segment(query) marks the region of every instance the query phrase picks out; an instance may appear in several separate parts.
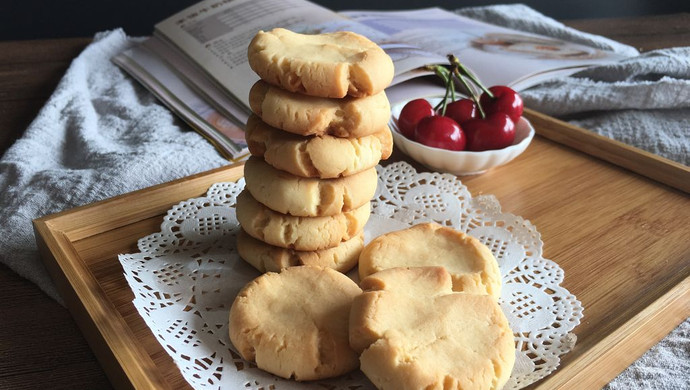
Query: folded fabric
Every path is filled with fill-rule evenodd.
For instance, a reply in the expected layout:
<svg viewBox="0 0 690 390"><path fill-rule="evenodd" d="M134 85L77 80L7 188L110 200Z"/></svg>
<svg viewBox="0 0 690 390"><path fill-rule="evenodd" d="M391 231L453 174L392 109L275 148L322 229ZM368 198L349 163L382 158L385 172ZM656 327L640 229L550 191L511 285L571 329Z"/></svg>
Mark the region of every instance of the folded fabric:
<svg viewBox="0 0 690 390"><path fill-rule="evenodd" d="M618 376L604 387L603 390L659 389L668 390L687 390L690 377L690 320L685 320L674 330Z"/></svg>
<svg viewBox="0 0 690 390"><path fill-rule="evenodd" d="M74 207L207 170L228 163L205 139L185 125L139 84L110 62L112 56L130 47L134 42L121 30L97 34L92 43L74 60L53 94L20 139L7 151L0 161L0 221L0 261L19 274L35 283L55 300L62 301L39 258L32 229L32 219Z"/></svg>
<svg viewBox="0 0 690 390"><path fill-rule="evenodd" d="M572 29L524 5L498 5L485 7L475 7L457 10L459 14L495 24L575 42L620 53L632 57L615 64L592 67L568 77L556 79L520 92L526 106L541 112L567 121L575 125L686 165L690 165L690 46L652 51L641 55L632 47L601 37Z"/></svg>
<svg viewBox="0 0 690 390"><path fill-rule="evenodd" d="M560 118L583 128L690 166L690 47L657 50L640 55L634 48L600 37L574 30L523 5L499 5L494 6L466 8L456 11L460 14L494 24L571 41L632 56L628 59L612 65L592 67L568 77L550 81L521 92L526 106L541 112ZM686 389L690 370L690 320L685 320L681 325L603 388L607 390L630 389Z"/></svg>
<svg viewBox="0 0 690 390"><path fill-rule="evenodd" d="M635 56L640 53L634 48L604 37L583 32L566 26L562 23L550 18L523 4L512 4L510 5L497 5L461 8L456 10L458 14L489 23L521 31L534 33L585 45L592 47L611 51L628 56Z"/></svg>
<svg viewBox="0 0 690 390"><path fill-rule="evenodd" d="M577 73L573 76L548 82L525 91L521 94L527 106L543 113L564 119L578 126L686 165L690 165L690 46L652 51L611 65L594 67Z"/></svg>
<svg viewBox="0 0 690 390"><path fill-rule="evenodd" d="M36 284L55 300L62 301L39 258L31 224L32 219L224 165L229 163L207 141L184 124L135 81L110 62L112 56L130 47L136 40L127 37L121 29L97 34L94 41L74 60L55 91L21 138L0 158L0 262ZM684 155L686 165L688 154L688 126L687 49L678 49L649 53L614 66L595 68L566 79L551 82L523 92L529 107L569 119L576 124L621 140L663 155ZM639 54L634 48L600 37L573 30L523 5L507 5L462 9L459 13L504 26L570 40L629 55ZM687 321L658 346L664 352L635 364L610 385L612 389L638 387L653 384L668 388L683 388L683 375L688 373L688 325ZM651 134L655 129L673 129L650 137L635 133L647 131ZM598 103L606 100L607 108ZM608 111L593 111L601 107ZM589 117L575 117L584 113Z"/></svg>

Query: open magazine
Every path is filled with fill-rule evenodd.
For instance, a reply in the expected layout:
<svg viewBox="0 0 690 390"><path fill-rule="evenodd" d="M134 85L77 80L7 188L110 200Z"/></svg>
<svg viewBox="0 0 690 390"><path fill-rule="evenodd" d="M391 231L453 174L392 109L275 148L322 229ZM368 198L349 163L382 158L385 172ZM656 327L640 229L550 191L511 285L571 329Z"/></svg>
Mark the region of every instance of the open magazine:
<svg viewBox="0 0 690 390"><path fill-rule="evenodd" d="M448 64L447 54L452 53L486 85L507 85L519 91L551 78L568 75L588 66L617 61L625 57L615 53L484 23L437 8L403 11L351 11L335 12L305 0L205 0L186 9L157 24L151 37L138 46L114 57L113 61L151 90L159 99L230 158L235 159L247 153L243 129L250 112L248 100L249 90L259 77L250 69L247 58L247 46L257 31L281 27L300 33L318 33L347 30L362 34L378 44L391 56L395 67L395 77L386 92L392 104L411 98L443 94L443 85L423 77L431 74L425 65Z"/></svg>

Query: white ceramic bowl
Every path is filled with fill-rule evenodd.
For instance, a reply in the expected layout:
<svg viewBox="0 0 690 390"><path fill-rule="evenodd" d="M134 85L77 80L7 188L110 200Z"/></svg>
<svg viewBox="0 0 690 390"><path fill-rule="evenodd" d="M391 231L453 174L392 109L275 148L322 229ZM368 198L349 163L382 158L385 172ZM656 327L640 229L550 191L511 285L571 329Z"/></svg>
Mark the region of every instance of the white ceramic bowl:
<svg viewBox="0 0 690 390"><path fill-rule="evenodd" d="M395 145L402 151L414 160L435 171L450 173L457 175L470 175L482 173L491 168L499 166L509 162L519 155L527 148L535 134L534 129L528 120L523 117L517 122L515 139L512 145L502 149L477 152L469 151L453 151L427 146L409 139L400 133L397 124L397 119L407 101L392 106L392 115L391 126ZM427 98L433 107L439 102L441 98Z"/></svg>

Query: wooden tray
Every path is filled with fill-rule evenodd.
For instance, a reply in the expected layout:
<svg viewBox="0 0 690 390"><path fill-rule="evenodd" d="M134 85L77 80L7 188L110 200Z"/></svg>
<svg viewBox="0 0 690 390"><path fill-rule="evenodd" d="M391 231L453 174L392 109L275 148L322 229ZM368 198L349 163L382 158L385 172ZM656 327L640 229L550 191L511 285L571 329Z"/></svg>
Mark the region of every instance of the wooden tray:
<svg viewBox="0 0 690 390"><path fill-rule="evenodd" d="M504 210L531 220L542 236L545 257L556 261L565 271L564 286L581 300L584 307L584 320L575 330L578 340L575 350L563 357L558 371L530 388L588 389L603 386L682 321L690 315L690 200L686 194L690 176L687 168L611 142L563 123L529 112L539 134L524 154L508 164L481 175L462 178L474 196L482 193L495 194ZM116 254L136 252L136 239L160 230L162 218L170 207L180 201L203 195L212 183L237 180L242 174L242 166L229 166L39 219L34 221L36 237L43 259L72 313L113 384L119 388L189 388L171 359L159 344L131 303L133 295L124 278ZM645 177L551 141L547 136L654 178ZM391 161L405 158L396 151Z"/></svg>

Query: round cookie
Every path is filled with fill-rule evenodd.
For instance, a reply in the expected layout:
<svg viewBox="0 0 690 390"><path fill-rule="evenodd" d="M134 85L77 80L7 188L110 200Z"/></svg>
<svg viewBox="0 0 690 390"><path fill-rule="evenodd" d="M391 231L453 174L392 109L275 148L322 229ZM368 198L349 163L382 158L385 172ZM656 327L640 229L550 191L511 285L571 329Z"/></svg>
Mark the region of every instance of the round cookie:
<svg viewBox="0 0 690 390"><path fill-rule="evenodd" d="M361 35L351 32L338 32L309 35L295 33L282 28L276 28L268 32L259 31L249 44L248 51L249 66L265 81L289 91L315 96L333 98L342 98L347 95L357 97L373 95L387 87L393 79L394 69L391 58L373 42Z"/></svg>
<svg viewBox="0 0 690 390"><path fill-rule="evenodd" d="M356 209L332 216L314 217L297 217L278 213L256 201L246 189L237 197L236 214L238 221L246 233L257 239L272 245L302 251L311 251L331 248L358 235L362 230L370 215L370 203L368 202Z"/></svg>
<svg viewBox="0 0 690 390"><path fill-rule="evenodd" d="M245 162L244 175L247 189L258 202L277 212L294 216L313 217L335 215L361 207L365 203L369 202L376 192L378 177L375 167L353 175L334 179L303 178L274 168L260 158L252 156Z"/></svg>
<svg viewBox="0 0 690 390"><path fill-rule="evenodd" d="M260 80L250 89L249 100L251 110L265 122L271 126L299 135L330 135L347 138L360 137L372 134L386 128L391 116L390 104L384 91L374 95L360 98L327 99L289 92Z"/></svg>
<svg viewBox="0 0 690 390"><path fill-rule="evenodd" d="M237 239L237 249L241 258L261 272L278 272L285 268L303 265L332 268L339 272L346 273L356 266L360 252L364 245L363 232L335 247L316 251L298 251L269 245L252 237L241 229Z"/></svg>
<svg viewBox="0 0 690 390"><path fill-rule="evenodd" d="M452 291L450 276L443 267L413 267L409 268L394 268L382 271L362 280L361 285L366 291L354 299L350 317L350 344L360 354L360 368L379 390L451 389L500 389L509 379L515 360L515 348L514 337L506 318L496 300L489 296Z"/></svg>
<svg viewBox="0 0 690 390"><path fill-rule="evenodd" d="M377 165L380 160L384 160L391 156L393 144L391 131L387 126L382 130L367 136L356 138L343 138L326 135L306 137L295 135L275 128L268 125L255 115L251 115L248 120L245 136L251 154L258 157L263 157L266 162L278 169L303 177L333 178L352 175Z"/></svg>
<svg viewBox="0 0 690 390"><path fill-rule="evenodd" d="M229 321L229 335L233 344L244 359L255 362L259 368L284 378L293 378L299 381L323 379L341 375L357 368L358 364L357 354L348 346L348 317L353 298L362 292L360 288L348 277L332 269L306 266L288 268L279 273L267 272L246 285L236 297L230 310Z"/></svg>
<svg viewBox="0 0 690 390"><path fill-rule="evenodd" d="M452 277L454 291L461 291L478 294L488 294L497 299L500 295L501 285L501 277L497 262L490 250L477 239L456 230L433 223L422 223L409 228L379 236L368 244L361 253L359 261L359 275L362 279L381 270L398 267L443 266L449 271Z"/></svg>

